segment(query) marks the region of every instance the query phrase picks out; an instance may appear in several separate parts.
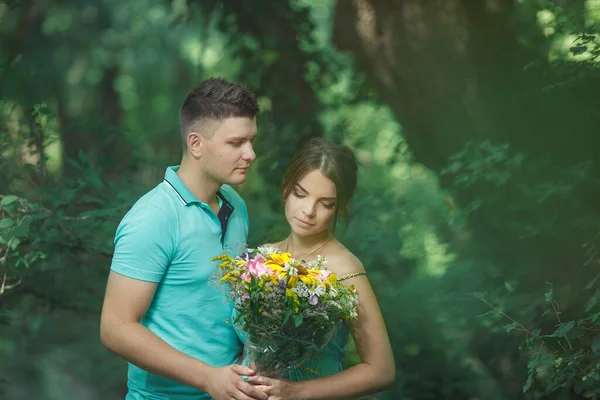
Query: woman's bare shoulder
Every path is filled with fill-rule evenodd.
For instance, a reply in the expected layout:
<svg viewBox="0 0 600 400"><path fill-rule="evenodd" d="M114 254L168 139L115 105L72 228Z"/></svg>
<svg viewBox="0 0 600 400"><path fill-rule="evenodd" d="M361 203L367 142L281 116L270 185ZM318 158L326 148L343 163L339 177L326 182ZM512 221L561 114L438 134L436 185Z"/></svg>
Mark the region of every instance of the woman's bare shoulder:
<svg viewBox="0 0 600 400"><path fill-rule="evenodd" d="M340 243L338 241L335 248L326 256L327 262L327 267L336 272L339 277L366 271L362 263L353 253Z"/></svg>

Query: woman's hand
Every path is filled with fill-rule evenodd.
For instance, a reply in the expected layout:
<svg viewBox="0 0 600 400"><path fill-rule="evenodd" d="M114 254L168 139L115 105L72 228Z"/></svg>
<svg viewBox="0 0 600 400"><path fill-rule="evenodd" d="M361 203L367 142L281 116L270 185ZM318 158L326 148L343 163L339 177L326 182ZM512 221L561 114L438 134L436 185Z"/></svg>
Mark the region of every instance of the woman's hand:
<svg viewBox="0 0 600 400"><path fill-rule="evenodd" d="M258 386L250 384L242 379L242 376L247 376L255 373L250 368L235 364L218 368L211 367L207 381L210 382L204 390L209 394L212 399L225 400L231 399L244 400L268 400L267 394L260 390Z"/></svg>
<svg viewBox="0 0 600 400"><path fill-rule="evenodd" d="M297 394L298 383L293 381L281 378L270 378L262 376L252 376L248 378L247 382L253 384L259 390L267 394L269 400L299 400L298 393Z"/></svg>

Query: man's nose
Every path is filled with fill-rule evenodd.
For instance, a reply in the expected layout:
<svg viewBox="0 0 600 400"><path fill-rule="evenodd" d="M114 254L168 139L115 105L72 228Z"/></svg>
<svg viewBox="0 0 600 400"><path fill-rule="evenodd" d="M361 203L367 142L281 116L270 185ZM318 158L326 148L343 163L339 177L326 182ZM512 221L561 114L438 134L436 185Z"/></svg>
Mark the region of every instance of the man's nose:
<svg viewBox="0 0 600 400"><path fill-rule="evenodd" d="M244 159L248 161L252 161L256 159L256 155L253 149L253 147L251 143L248 143L248 145L244 152L243 157Z"/></svg>

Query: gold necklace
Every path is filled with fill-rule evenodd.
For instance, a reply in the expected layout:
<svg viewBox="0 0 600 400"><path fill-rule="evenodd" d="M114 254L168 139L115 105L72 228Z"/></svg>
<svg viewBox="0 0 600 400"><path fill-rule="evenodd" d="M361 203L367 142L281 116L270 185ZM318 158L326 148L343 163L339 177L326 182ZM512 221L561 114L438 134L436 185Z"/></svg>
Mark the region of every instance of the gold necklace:
<svg viewBox="0 0 600 400"><path fill-rule="evenodd" d="M299 259L303 259L307 257L324 248L326 244L328 244L329 241L331 237L332 236L328 234L325 240L316 247L313 250L306 254L301 257L293 257ZM290 241L291 235L286 239L285 253L289 252L288 251L288 246ZM292 249L289 253L293 255L293 242L292 245Z"/></svg>

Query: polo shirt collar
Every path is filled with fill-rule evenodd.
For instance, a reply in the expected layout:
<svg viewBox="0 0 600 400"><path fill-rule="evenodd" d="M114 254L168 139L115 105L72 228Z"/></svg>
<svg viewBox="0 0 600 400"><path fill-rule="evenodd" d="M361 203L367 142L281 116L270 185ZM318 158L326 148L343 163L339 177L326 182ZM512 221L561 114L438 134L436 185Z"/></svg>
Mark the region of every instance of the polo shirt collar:
<svg viewBox="0 0 600 400"><path fill-rule="evenodd" d="M169 166L166 170L164 178L165 183L171 187L177 195L181 202L186 206L195 203L207 206L207 204L197 199L189 190L181 180L177 173L180 166L178 165L176 166ZM225 197L220 188L216 195L223 201L226 201Z"/></svg>

